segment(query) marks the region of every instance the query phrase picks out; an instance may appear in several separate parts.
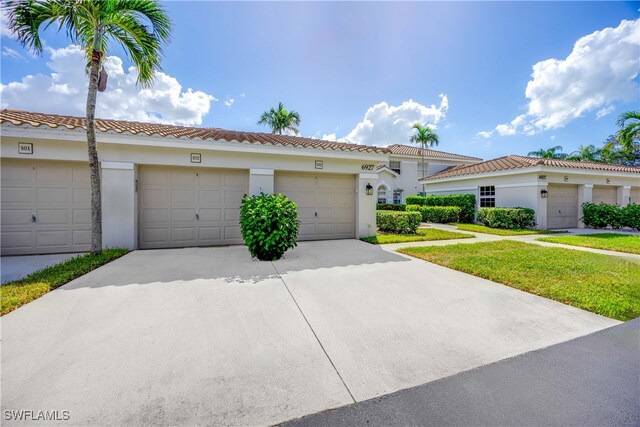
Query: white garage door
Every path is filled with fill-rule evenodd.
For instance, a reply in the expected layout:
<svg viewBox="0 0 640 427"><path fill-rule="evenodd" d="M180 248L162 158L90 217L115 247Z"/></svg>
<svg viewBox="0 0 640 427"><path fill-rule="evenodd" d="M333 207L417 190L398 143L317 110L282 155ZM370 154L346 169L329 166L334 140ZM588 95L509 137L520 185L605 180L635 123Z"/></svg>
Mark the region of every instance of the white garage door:
<svg viewBox="0 0 640 427"><path fill-rule="evenodd" d="M632 187L630 192L631 202L636 204L640 204L640 187Z"/></svg>
<svg viewBox="0 0 640 427"><path fill-rule="evenodd" d="M592 199L593 203L617 204L617 192L616 187L600 186L594 186L592 191Z"/></svg>
<svg viewBox="0 0 640 427"><path fill-rule="evenodd" d="M40 254L89 251L90 247L90 186L88 165L80 163L15 159L1 159L1 225L1 255Z"/></svg>
<svg viewBox="0 0 640 427"><path fill-rule="evenodd" d="M236 170L155 166L140 166L138 175L139 185L139 247L144 248L156 248L206 246L242 243L239 222L239 209L243 195L248 193L249 174L247 170Z"/></svg>
<svg viewBox="0 0 640 427"><path fill-rule="evenodd" d="M547 225L548 229L567 228L573 228L577 227L578 215L578 189L577 185L557 185L551 184L548 186Z"/></svg>
<svg viewBox="0 0 640 427"><path fill-rule="evenodd" d="M305 240L355 238L355 213L356 187L355 176L351 175L310 174L298 173L276 173L275 180L275 192L283 194L297 203L301 224L298 239Z"/></svg>

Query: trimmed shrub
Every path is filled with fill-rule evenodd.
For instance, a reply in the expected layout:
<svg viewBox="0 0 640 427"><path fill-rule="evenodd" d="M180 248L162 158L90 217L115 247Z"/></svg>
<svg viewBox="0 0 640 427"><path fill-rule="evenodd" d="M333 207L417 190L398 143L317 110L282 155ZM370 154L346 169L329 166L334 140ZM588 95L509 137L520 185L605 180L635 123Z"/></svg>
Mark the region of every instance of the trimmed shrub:
<svg viewBox="0 0 640 427"><path fill-rule="evenodd" d="M405 211L406 209L406 205L404 204L398 204L378 203L376 209L379 210L401 211Z"/></svg>
<svg viewBox="0 0 640 427"><path fill-rule="evenodd" d="M624 227L628 227L636 230L640 230L640 204L636 204L632 203L623 208L622 209L622 222Z"/></svg>
<svg viewBox="0 0 640 427"><path fill-rule="evenodd" d="M415 211L420 212L423 222L444 223L460 222L461 208L454 206L431 206L407 205L406 211Z"/></svg>
<svg viewBox="0 0 640 427"><path fill-rule="evenodd" d="M623 209L616 205L600 203L599 204L591 203L585 203L582 205L583 209L583 216L581 219L586 226L596 228L604 228L608 226L614 229L622 228L624 224L624 218Z"/></svg>
<svg viewBox="0 0 640 427"><path fill-rule="evenodd" d="M295 247L300 223L295 202L289 200L283 194L273 195L262 194L251 196L245 195L242 200L240 212L240 226L242 235L251 255L263 261L279 260L288 249Z"/></svg>
<svg viewBox="0 0 640 427"><path fill-rule="evenodd" d="M459 222L471 223L474 221L476 204L476 197L472 194L456 194L452 195L407 196L406 200L407 205L438 206L458 206L461 210Z"/></svg>
<svg viewBox="0 0 640 427"><path fill-rule="evenodd" d="M421 222L421 216L419 212L388 211L378 210L376 213L376 221L378 230L384 232L403 234L415 234Z"/></svg>
<svg viewBox="0 0 640 427"><path fill-rule="evenodd" d="M506 229L525 229L535 226L535 211L529 208L516 207L512 208L479 208L477 216L477 221L488 227Z"/></svg>

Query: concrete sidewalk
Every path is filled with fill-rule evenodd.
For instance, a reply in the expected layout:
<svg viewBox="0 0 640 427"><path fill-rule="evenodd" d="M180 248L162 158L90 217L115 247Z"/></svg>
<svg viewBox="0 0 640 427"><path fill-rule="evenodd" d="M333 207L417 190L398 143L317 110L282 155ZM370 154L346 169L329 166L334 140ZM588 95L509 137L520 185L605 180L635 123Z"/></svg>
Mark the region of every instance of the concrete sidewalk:
<svg viewBox="0 0 640 427"><path fill-rule="evenodd" d="M22 278L36 271L51 265L56 264L72 257L80 255L82 253L69 253L67 254L33 255L17 256L6 256L0 257L0 265L1 283L5 283Z"/></svg>

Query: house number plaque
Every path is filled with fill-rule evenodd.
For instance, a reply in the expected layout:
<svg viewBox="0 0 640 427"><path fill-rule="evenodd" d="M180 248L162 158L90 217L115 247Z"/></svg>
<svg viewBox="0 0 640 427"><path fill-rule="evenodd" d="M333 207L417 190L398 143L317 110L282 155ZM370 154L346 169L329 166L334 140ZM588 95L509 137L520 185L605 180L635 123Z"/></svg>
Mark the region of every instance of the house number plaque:
<svg viewBox="0 0 640 427"><path fill-rule="evenodd" d="M201 158L202 160L201 154L202 153L191 153L191 163L201 163Z"/></svg>
<svg viewBox="0 0 640 427"><path fill-rule="evenodd" d="M18 145L18 153L21 154L25 154L29 155L33 154L33 143L25 143L19 142Z"/></svg>

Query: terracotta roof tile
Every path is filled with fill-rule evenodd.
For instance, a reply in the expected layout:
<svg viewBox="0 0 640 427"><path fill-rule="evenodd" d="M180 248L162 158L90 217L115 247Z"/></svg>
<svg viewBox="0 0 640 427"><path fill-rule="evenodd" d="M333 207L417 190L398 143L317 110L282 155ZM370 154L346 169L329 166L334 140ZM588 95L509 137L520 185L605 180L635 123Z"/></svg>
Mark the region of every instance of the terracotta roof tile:
<svg viewBox="0 0 640 427"><path fill-rule="evenodd" d="M96 119L96 128L102 132L130 133L135 135L140 134L151 136L194 139L231 142L244 142L268 145L278 145L294 147L355 152L384 153L391 152L386 148L352 144L308 138L255 132L233 131L217 128L202 128L106 119ZM16 126L28 125L35 127L46 126L52 128L85 129L85 118L79 117L39 113L17 110L5 109L0 112L0 124L9 123Z"/></svg>
<svg viewBox="0 0 640 427"><path fill-rule="evenodd" d="M504 170L509 170L539 166L580 169L620 172L640 173L640 167L625 166L591 162L563 160L557 159L547 159L528 157L516 155L511 155L469 165L461 165L449 168L421 179L422 180L430 180L460 176L471 175Z"/></svg>
<svg viewBox="0 0 640 427"><path fill-rule="evenodd" d="M429 149L425 149L424 152L425 157L444 159L463 160L482 161L481 158L467 156ZM422 156L422 148L415 146L411 146L399 144L394 144L387 147L392 154L411 156Z"/></svg>

